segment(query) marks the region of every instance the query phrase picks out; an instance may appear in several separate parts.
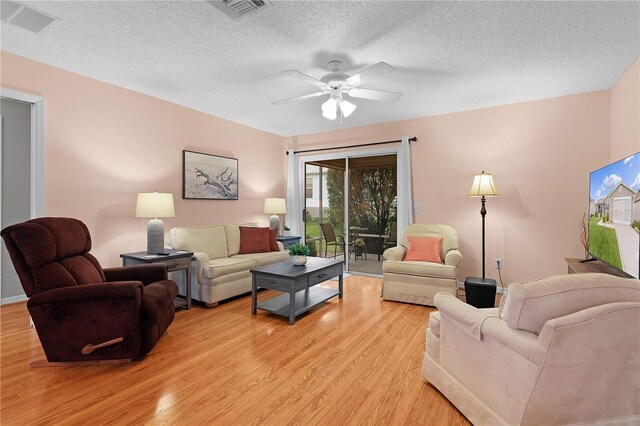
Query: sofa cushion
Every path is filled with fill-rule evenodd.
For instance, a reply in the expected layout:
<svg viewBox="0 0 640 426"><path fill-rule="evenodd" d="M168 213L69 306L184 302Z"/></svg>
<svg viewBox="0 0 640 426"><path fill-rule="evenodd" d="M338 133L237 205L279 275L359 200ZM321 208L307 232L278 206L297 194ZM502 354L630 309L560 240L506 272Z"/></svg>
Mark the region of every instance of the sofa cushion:
<svg viewBox="0 0 640 426"><path fill-rule="evenodd" d="M640 281L633 279L627 279L605 274L591 273L587 274L573 274L556 276L520 284L511 284L500 315L511 328L528 331L539 335L544 325L548 320L570 314L591 307L608 303L623 302L640 302Z"/></svg>
<svg viewBox="0 0 640 426"><path fill-rule="evenodd" d="M442 259L440 255L442 247L443 237L412 236L407 236L407 253L404 259L406 261L425 261L429 262L442 263Z"/></svg>
<svg viewBox="0 0 640 426"><path fill-rule="evenodd" d="M269 228L248 227L240 226L240 247L239 254L256 253L262 253L271 251L269 239Z"/></svg>
<svg viewBox="0 0 640 426"><path fill-rule="evenodd" d="M240 249L240 233L239 226L256 227L260 225L256 222L248 222L241 225L233 224L224 224L226 234L227 242L227 246L228 256L232 256L238 254Z"/></svg>
<svg viewBox="0 0 640 426"><path fill-rule="evenodd" d="M258 267L274 263L281 262L289 260L289 255L287 251L270 251L272 252L262 253L239 254L231 258L250 259L254 261L256 267Z"/></svg>
<svg viewBox="0 0 640 426"><path fill-rule="evenodd" d="M394 261L388 260L383 263L383 272L388 273L394 273L408 275L413 275L423 277L434 277L457 280L457 267L446 265L440 263L417 261Z"/></svg>
<svg viewBox="0 0 640 426"><path fill-rule="evenodd" d="M248 271L255 267L255 260L248 258L241 258L237 256L234 256L230 258L219 258L210 261L209 265L203 268L203 272L204 278L211 279L218 278L222 276L239 272Z"/></svg>
<svg viewBox="0 0 640 426"><path fill-rule="evenodd" d="M220 225L219 226L199 227L179 227L175 228L174 240L175 248L195 252L203 252L207 254L210 259L215 259L228 257L226 235L224 226Z"/></svg>

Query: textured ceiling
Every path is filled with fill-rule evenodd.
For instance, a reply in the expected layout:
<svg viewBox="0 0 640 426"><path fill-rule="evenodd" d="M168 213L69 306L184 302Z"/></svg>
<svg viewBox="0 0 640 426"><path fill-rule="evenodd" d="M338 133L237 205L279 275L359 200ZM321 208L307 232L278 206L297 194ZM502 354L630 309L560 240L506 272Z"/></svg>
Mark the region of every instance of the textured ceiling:
<svg viewBox="0 0 640 426"><path fill-rule="evenodd" d="M256 13L233 20L207 1L54 1L24 3L62 19L38 35L9 24L2 24L0 46L3 50L279 135L289 136L532 100L610 88L640 54L640 2L486 2L276 1ZM291 68L318 78L328 73L325 64L334 59L343 60L348 75L383 60L397 69L361 87L404 93L397 104L350 98L359 108L341 123L322 118L320 107L325 98L313 98L277 106L271 105L272 101L318 91L314 86L280 73Z"/></svg>

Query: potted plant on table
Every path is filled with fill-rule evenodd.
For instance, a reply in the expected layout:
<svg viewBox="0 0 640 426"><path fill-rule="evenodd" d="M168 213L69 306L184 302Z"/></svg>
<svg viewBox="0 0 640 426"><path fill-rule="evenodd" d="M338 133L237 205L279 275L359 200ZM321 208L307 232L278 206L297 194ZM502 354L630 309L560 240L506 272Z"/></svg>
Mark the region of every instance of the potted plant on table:
<svg viewBox="0 0 640 426"><path fill-rule="evenodd" d="M365 241L361 238L356 238L354 241L353 246L354 244L354 249L355 257L362 257L362 255L366 246Z"/></svg>
<svg viewBox="0 0 640 426"><path fill-rule="evenodd" d="M285 236L289 236L290 234L290 228L286 225L284 225L283 231L283 235Z"/></svg>
<svg viewBox="0 0 640 426"><path fill-rule="evenodd" d="M299 266L305 265L307 261L307 257L310 253L310 248L306 245L301 244L297 243L289 246L289 253L291 257L293 264Z"/></svg>

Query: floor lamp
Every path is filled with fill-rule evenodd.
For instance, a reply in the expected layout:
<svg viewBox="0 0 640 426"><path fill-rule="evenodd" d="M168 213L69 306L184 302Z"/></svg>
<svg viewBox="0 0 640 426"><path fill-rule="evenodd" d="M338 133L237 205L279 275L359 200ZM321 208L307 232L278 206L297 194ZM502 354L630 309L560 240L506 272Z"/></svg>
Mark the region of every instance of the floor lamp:
<svg viewBox="0 0 640 426"><path fill-rule="evenodd" d="M467 302L468 303L478 308L483 308L494 307L495 302L496 284L495 280L486 278L485 273L485 235L486 197L499 195L497 191L491 174L487 174L483 170L480 174L475 176L470 190L467 196L474 197L481 197L481 208L480 213L482 217L482 277L467 277L465 280L465 290Z"/></svg>

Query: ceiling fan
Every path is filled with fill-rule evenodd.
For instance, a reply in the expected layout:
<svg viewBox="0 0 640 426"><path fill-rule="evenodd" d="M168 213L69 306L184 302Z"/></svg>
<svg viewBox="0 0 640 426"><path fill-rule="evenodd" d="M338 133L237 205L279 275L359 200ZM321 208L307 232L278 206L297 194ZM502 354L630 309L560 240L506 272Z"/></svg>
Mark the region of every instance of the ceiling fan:
<svg viewBox="0 0 640 426"><path fill-rule="evenodd" d="M380 62L365 69L351 76L341 72L343 63L339 61L332 61L328 63L328 68L331 72L320 79L315 78L295 70L282 71L289 76L303 80L319 88L320 92L275 101L271 104L278 105L293 101L316 97L325 95L329 95L329 99L322 104L322 114L326 119L335 120L339 109L342 117L348 117L356 109L356 105L344 99L344 95L356 98L360 98L386 102L395 102L401 98L402 94L394 92L360 88L359 86L366 83L370 78L381 76L395 70L392 66L384 62Z"/></svg>

